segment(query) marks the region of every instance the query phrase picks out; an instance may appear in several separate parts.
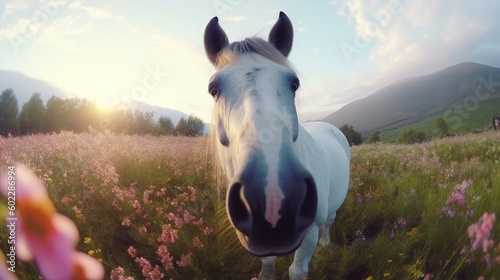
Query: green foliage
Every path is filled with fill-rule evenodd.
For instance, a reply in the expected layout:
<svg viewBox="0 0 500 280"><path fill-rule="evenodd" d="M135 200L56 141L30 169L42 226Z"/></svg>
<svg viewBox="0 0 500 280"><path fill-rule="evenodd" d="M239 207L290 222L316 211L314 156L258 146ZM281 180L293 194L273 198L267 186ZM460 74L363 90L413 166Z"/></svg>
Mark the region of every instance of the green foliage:
<svg viewBox="0 0 500 280"><path fill-rule="evenodd" d="M417 131L412 129L408 129L402 132L402 134L398 140L399 143L408 144L420 143L426 140L426 134L421 131Z"/></svg>
<svg viewBox="0 0 500 280"><path fill-rule="evenodd" d="M436 128L439 135L440 136L442 137L450 135L449 134L449 128L447 123L443 118L442 116L438 116L436 119Z"/></svg>
<svg viewBox="0 0 500 280"><path fill-rule="evenodd" d="M187 120L183 117L180 119L176 126L175 131L177 135L188 136L198 136L203 134L203 130L204 126L203 120L193 115L190 115Z"/></svg>
<svg viewBox="0 0 500 280"><path fill-rule="evenodd" d="M45 120L44 125L44 132L54 132L58 133L64 129L62 120L64 119L65 115L64 100L58 97L53 95L47 100L46 105L46 109L44 119Z"/></svg>
<svg viewBox="0 0 500 280"><path fill-rule="evenodd" d="M40 94L38 93L33 93L30 98L28 102L23 105L19 117L19 122L20 130L22 134L34 134L42 132L44 124L44 116L46 108Z"/></svg>
<svg viewBox="0 0 500 280"><path fill-rule="evenodd" d="M479 102L479 107L474 111L467 111L462 115L458 113L453 114L451 118L445 119L448 126L450 135L458 135L465 134L469 132L474 132L474 133L486 131L491 123L492 116L498 115L498 109L500 106L500 98L493 98ZM411 129L424 132L427 135L436 136L436 116L434 115L422 121L391 130L387 131L381 131L381 142L388 143L396 142L404 130ZM454 109L452 107L445 109Z"/></svg>
<svg viewBox="0 0 500 280"><path fill-rule="evenodd" d="M9 89L4 90L0 96L0 135L4 136L8 136L10 134L16 134L18 130L18 123L17 116L19 111L18 102L13 90L9 88Z"/></svg>
<svg viewBox="0 0 500 280"><path fill-rule="evenodd" d="M350 146L363 144L362 143L362 137L360 133L353 129L353 127L346 124L340 128L340 130L346 137L348 141Z"/></svg>
<svg viewBox="0 0 500 280"><path fill-rule="evenodd" d="M161 116L158 121L158 133L161 135L172 135L174 132L175 128L173 123L171 119L167 116Z"/></svg>
<svg viewBox="0 0 500 280"><path fill-rule="evenodd" d="M368 138L367 137L366 143L375 143L380 141L380 132L378 131L373 132Z"/></svg>
<svg viewBox="0 0 500 280"><path fill-rule="evenodd" d="M133 120L129 128L129 133L134 134L144 135L145 134L153 134L155 130L155 124L153 118L153 112L143 112L139 110L136 110L133 115Z"/></svg>

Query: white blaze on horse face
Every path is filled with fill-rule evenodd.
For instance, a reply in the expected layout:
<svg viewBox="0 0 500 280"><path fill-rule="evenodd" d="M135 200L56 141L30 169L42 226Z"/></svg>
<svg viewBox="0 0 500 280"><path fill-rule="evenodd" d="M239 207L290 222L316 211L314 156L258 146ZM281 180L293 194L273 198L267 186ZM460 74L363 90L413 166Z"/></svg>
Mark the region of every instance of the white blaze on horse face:
<svg viewBox="0 0 500 280"><path fill-rule="evenodd" d="M281 217L280 212L282 201L285 197L285 196L279 185L278 171L279 157L279 148L274 145L270 145L270 148L266 149L270 151L266 155L266 161L269 167L269 171L267 179L267 184L264 190L266 199L265 220L271 224L274 229L278 222ZM275 135L275 138L282 138L282 135Z"/></svg>
<svg viewBox="0 0 500 280"><path fill-rule="evenodd" d="M271 224L273 228L275 228L281 216L279 212L281 208L281 202L285 197L279 186L275 187L268 185L265 190L266 198L266 202L265 219Z"/></svg>
<svg viewBox="0 0 500 280"><path fill-rule="evenodd" d="M225 125L230 144L227 148L219 146L222 150L228 149L233 151L221 153L225 156L226 171L230 180L245 164L251 154L256 150L261 150L265 156L265 161L267 168L266 186L262 186L265 196L265 206L264 219L275 228L281 216L280 212L285 195L280 186L279 178L280 150L284 141L293 142L292 132L293 126L289 113L284 109L289 103L293 104L293 93L282 87L289 87L289 82L285 79L295 75L291 69L265 59L258 55L240 57L237 61L218 72L219 78L225 81L222 95L219 101L233 106L219 104L218 108L223 110L218 121L227 120Z"/></svg>

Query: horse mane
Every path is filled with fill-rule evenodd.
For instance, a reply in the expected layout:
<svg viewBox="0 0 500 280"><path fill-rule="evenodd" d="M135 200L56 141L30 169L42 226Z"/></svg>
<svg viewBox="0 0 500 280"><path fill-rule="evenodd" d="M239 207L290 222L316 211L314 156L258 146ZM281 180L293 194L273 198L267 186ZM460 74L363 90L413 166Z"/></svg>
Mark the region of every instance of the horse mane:
<svg viewBox="0 0 500 280"><path fill-rule="evenodd" d="M263 56L268 59L284 66L291 67L290 63L286 57L270 43L258 37L253 37L249 38L245 38L244 40L231 43L221 50L216 59L216 65L217 71L234 61L238 57L244 54L257 54Z"/></svg>

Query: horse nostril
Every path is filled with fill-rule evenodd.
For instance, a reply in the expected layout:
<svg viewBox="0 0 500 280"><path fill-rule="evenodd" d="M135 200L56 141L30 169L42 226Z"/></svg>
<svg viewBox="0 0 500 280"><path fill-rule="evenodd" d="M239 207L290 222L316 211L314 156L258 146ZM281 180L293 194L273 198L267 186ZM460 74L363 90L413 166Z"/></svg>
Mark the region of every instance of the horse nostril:
<svg viewBox="0 0 500 280"><path fill-rule="evenodd" d="M240 183L235 183L230 186L228 191L227 200L227 209L229 217L235 228L245 234L249 234L251 227L251 214L249 205L247 201L244 196L243 189L243 185Z"/></svg>
<svg viewBox="0 0 500 280"><path fill-rule="evenodd" d="M318 199L316 186L313 178L310 177L305 178L306 192L305 196L299 208L297 215L297 226L299 231L304 230L311 225L314 220L316 216Z"/></svg>

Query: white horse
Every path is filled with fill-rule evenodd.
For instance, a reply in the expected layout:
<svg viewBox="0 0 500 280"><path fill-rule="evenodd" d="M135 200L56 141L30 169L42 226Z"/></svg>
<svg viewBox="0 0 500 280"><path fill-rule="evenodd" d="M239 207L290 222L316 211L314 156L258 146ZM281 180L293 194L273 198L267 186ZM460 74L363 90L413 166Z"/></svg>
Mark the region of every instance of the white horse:
<svg viewBox="0 0 500 280"><path fill-rule="evenodd" d="M213 117L216 148L222 169L229 179L226 204L227 213L241 243L249 252L262 258L262 269L259 276L262 280L274 278L274 256L295 252L294 262L289 269L290 279L300 279L307 275L309 262L318 242L323 246L330 243L330 227L334 221L337 211L345 199L349 182L350 147L345 137L334 125L322 122L312 122L299 125L294 101L299 81L286 58L291 50L293 38L293 27L288 17L281 11L278 20L270 32L268 41L258 38L247 38L239 42L228 43L228 39L215 16L207 25L204 35L204 43L207 56L217 70L210 80L208 89L215 101ZM323 234L319 240L320 227Z"/></svg>

